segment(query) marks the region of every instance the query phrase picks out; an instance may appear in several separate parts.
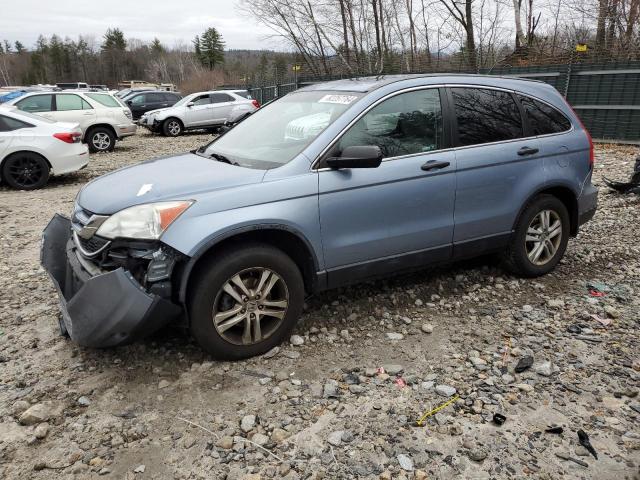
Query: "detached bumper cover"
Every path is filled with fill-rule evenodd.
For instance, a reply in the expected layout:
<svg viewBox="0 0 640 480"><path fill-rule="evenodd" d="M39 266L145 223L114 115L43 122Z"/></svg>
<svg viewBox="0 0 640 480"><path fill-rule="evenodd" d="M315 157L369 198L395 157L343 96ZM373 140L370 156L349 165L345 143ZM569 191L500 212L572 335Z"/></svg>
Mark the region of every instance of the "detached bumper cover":
<svg viewBox="0 0 640 480"><path fill-rule="evenodd" d="M55 215L44 230L41 251L41 263L51 278L58 292L65 327L73 341L86 347L110 347L125 344L154 332L170 321L179 317L183 311L180 307L158 296L146 292L128 272L121 268L107 273L91 276L83 267L78 259L71 236L71 227L69 219L60 215Z"/></svg>

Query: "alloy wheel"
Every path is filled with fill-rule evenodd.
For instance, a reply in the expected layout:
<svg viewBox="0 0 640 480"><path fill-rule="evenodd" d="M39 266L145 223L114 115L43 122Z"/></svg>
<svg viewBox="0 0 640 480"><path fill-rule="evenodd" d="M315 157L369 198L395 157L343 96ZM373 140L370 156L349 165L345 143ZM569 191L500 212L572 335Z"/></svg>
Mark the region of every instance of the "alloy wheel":
<svg viewBox="0 0 640 480"><path fill-rule="evenodd" d="M11 177L15 184L22 188L27 188L32 187L40 182L44 173L43 165L34 158L26 156L20 156L11 160L11 163L8 165L7 172Z"/></svg>
<svg viewBox="0 0 640 480"><path fill-rule="evenodd" d="M111 139L109 135L103 132L96 132L92 137L92 144L96 149L101 151L106 150L110 147L111 143Z"/></svg>
<svg viewBox="0 0 640 480"><path fill-rule="evenodd" d="M562 221L559 214L555 210L546 209L537 213L531 221L528 227L525 239L525 249L530 262L539 266L544 265L554 258L561 244L562 238Z"/></svg>
<svg viewBox="0 0 640 480"><path fill-rule="evenodd" d="M212 319L216 331L224 340L237 345L251 345L261 342L276 332L284 320L289 304L289 293L285 282L278 274L268 268L256 267L243 270L235 274L224 283L213 304Z"/></svg>
<svg viewBox="0 0 640 480"><path fill-rule="evenodd" d="M181 128L180 124L176 121L171 121L168 125L168 129L169 133L173 136L176 136L180 134Z"/></svg>

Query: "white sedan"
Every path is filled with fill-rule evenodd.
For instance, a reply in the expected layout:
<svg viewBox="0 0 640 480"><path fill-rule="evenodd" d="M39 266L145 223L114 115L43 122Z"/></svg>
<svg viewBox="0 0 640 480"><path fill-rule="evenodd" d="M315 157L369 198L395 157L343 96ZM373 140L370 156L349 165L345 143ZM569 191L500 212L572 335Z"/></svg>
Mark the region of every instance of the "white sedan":
<svg viewBox="0 0 640 480"><path fill-rule="evenodd" d="M23 112L11 107L0 107L0 181L16 189L31 190L43 187L51 176L73 172L84 168L88 163L89 159L87 146L81 142L82 132L78 124L72 123L55 122L42 117Z"/></svg>

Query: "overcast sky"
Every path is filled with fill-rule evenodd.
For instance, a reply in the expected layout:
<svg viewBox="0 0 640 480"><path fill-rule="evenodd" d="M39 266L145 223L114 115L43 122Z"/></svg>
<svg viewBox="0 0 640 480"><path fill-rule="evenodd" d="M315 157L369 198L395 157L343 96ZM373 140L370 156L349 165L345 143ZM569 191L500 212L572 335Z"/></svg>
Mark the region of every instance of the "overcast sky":
<svg viewBox="0 0 640 480"><path fill-rule="evenodd" d="M179 41L190 42L196 34L200 33L210 26L215 26L223 36L227 48L250 49L284 49L280 41L269 37L271 32L237 9L240 0L131 0L124 2L89 2L82 0L0 0L0 39L7 39L13 44L17 39L31 49L39 34L49 35L56 33L63 38L68 36L74 39L79 35L91 35L99 42L108 27L119 27L128 39L132 37L147 41L157 37L169 47Z"/></svg>

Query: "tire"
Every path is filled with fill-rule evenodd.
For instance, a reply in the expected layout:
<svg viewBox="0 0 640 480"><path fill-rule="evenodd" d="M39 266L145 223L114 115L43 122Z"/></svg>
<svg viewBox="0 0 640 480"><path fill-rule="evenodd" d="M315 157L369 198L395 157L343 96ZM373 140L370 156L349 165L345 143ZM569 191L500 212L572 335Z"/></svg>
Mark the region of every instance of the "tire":
<svg viewBox="0 0 640 480"><path fill-rule="evenodd" d="M173 137L177 137L183 133L184 128L180 120L172 117L165 120L162 125L162 131L165 136Z"/></svg>
<svg viewBox="0 0 640 480"><path fill-rule="evenodd" d="M283 341L290 333L301 315L304 303L304 285L302 276L296 264L283 252L268 245L256 243L248 243L241 246L225 249L205 262L193 276L188 303L191 333L201 346L215 358L225 360L238 360L265 353ZM232 279L238 277L252 296L246 296ZM266 273L261 291L267 294L261 298L257 294L261 285L260 281ZM255 326L256 322L260 325L258 338ZM267 310L278 316L264 315ZM236 299L228 293L230 288ZM214 321L214 316L220 318Z"/></svg>
<svg viewBox="0 0 640 480"><path fill-rule="evenodd" d="M114 149L116 141L116 137L113 131L106 127L94 127L86 132L85 138L89 148L90 152L94 153L103 152L110 152Z"/></svg>
<svg viewBox="0 0 640 480"><path fill-rule="evenodd" d="M570 233L570 219L568 211L563 202L553 195L543 194L535 198L526 206L519 219L507 250L503 258L505 267L513 273L525 277L536 277L546 274L554 269L565 253ZM559 226L553 227L559 222Z"/></svg>
<svg viewBox="0 0 640 480"><path fill-rule="evenodd" d="M7 183L11 188L22 190L33 190L41 188L48 182L50 175L50 167L46 160L39 154L32 152L17 152L7 157L2 164L2 170L1 174L3 181Z"/></svg>

